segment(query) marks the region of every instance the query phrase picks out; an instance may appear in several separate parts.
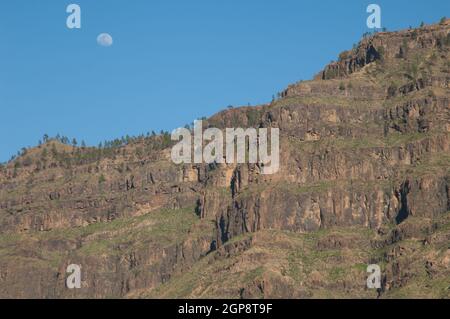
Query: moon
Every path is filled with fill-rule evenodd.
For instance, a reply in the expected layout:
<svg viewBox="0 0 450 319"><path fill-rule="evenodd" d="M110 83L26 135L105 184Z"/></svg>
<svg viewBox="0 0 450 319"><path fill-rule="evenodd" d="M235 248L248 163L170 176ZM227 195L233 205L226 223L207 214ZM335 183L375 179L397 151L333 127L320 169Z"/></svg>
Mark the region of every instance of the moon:
<svg viewBox="0 0 450 319"><path fill-rule="evenodd" d="M105 47L110 47L113 43L113 39L111 35L107 33L102 33L98 35L97 40L98 45Z"/></svg>

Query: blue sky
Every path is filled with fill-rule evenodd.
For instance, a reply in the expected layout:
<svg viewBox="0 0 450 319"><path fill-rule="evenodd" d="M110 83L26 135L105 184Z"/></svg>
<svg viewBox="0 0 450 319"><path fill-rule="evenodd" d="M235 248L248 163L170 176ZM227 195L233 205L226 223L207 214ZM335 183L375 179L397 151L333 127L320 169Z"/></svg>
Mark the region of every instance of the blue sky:
<svg viewBox="0 0 450 319"><path fill-rule="evenodd" d="M390 30L395 30L437 21L444 15L450 16L450 0L406 1L368 1L348 0L344 1L254 0L132 0L9 0L0 4L0 104L2 121L0 127L0 161L5 161L22 147L35 145L45 132L50 135L60 134L86 141L87 145L96 145L101 141L127 135L135 135L153 130L172 130L203 116L209 116L229 105L241 105L265 103L289 84L302 79L309 79L340 52L353 46L366 31L367 7L370 3L378 3L382 9L382 24ZM66 28L66 6L71 3L79 4L82 10L82 27L79 31ZM111 34L114 40L113 46L106 48L98 45L95 40L102 31Z"/></svg>

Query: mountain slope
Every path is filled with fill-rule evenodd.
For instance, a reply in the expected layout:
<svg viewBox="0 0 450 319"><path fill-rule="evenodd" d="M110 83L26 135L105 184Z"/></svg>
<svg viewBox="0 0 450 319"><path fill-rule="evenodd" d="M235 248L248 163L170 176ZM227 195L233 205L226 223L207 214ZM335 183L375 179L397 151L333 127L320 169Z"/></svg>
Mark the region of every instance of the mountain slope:
<svg viewBox="0 0 450 319"><path fill-rule="evenodd" d="M170 138L166 135L141 137L96 148L73 147L51 139L0 168L0 297L72 298L77 297L107 298L112 297L144 298L177 297L309 298L314 297L360 298L421 297L450 298L450 108L449 103L450 55L450 20L442 23L413 30L379 33L364 39L352 50L343 53L312 80L291 85L281 94L281 98L267 105L226 110L206 120L204 126L225 127L280 127L280 171L273 175L262 175L259 165L174 165L170 159ZM383 274L383 288L379 291L366 289L366 266L373 263L380 264ZM71 263L82 265L82 289L70 290L65 287L66 267Z"/></svg>

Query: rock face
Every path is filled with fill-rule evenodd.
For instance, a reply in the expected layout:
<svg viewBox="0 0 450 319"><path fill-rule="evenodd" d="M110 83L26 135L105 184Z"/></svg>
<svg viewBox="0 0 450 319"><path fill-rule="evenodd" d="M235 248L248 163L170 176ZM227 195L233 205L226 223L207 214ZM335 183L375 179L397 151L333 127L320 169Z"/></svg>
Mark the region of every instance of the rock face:
<svg viewBox="0 0 450 319"><path fill-rule="evenodd" d="M450 55L450 23L448 19L440 24L407 31L377 34L362 40L355 48L340 55L339 61L329 65L313 80L290 85L272 104L223 111L207 120L205 127L275 127L280 129L280 171L272 175L262 175L260 165L174 165L170 159L170 144L165 136L140 137L121 145L98 148L77 148L49 140L0 168L0 298L103 298L168 297L309 298L450 297L450 108L449 103ZM375 291L366 289L367 264L381 265L383 276L382 289ZM82 288L70 290L65 285L66 269L69 264L81 265Z"/></svg>

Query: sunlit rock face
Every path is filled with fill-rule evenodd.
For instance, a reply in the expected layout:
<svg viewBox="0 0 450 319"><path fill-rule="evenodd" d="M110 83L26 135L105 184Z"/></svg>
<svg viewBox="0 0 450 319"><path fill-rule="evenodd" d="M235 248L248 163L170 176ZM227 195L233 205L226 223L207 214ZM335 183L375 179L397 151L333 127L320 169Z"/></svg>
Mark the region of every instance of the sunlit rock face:
<svg viewBox="0 0 450 319"><path fill-rule="evenodd" d="M174 165L170 158L171 136L140 137L101 148L73 147L52 139L0 168L0 297L67 298L88 298L182 297L289 298L354 297L359 298L422 297L449 298L450 182L449 32L450 26L448 20L442 23L413 30L379 34L363 39L353 50L342 53L339 61L329 65L313 80L293 84L280 94L280 98L266 105L225 110L206 120L203 126L223 129L233 127L280 128L280 170L275 174L264 175L259 164L214 164ZM380 264L383 271L382 288L379 292L366 289L367 264ZM81 265L82 284L80 290L66 288L67 268L71 263ZM112 44L107 37L101 41Z"/></svg>

